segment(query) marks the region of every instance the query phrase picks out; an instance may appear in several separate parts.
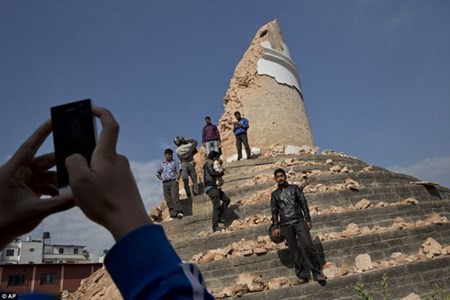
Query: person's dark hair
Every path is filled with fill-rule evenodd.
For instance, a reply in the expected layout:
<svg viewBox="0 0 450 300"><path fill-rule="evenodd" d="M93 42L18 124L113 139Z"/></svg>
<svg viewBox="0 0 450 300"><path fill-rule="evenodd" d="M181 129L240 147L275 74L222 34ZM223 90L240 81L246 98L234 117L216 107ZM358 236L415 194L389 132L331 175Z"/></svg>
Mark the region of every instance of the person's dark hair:
<svg viewBox="0 0 450 300"><path fill-rule="evenodd" d="M173 150L169 148L167 149L165 149L164 154L171 153L169 154L173 154Z"/></svg>
<svg viewBox="0 0 450 300"><path fill-rule="evenodd" d="M219 158L220 157L220 153L216 151L212 151L208 154L207 158L209 159L213 159L212 160L216 158Z"/></svg>
<svg viewBox="0 0 450 300"><path fill-rule="evenodd" d="M275 170L274 173L274 178L277 174L282 173L284 175L286 175L286 172L281 168L279 168Z"/></svg>
<svg viewBox="0 0 450 300"><path fill-rule="evenodd" d="M233 114L236 116L237 115L241 115L239 111L237 111Z"/></svg>
<svg viewBox="0 0 450 300"><path fill-rule="evenodd" d="M207 116L206 115L205 120L211 120L211 117L209 116Z"/></svg>

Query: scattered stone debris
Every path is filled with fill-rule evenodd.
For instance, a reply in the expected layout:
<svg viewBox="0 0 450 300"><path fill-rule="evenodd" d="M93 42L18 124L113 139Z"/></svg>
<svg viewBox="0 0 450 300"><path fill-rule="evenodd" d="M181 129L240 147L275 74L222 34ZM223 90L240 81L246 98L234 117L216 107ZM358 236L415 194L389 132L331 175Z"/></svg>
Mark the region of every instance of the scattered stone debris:
<svg viewBox="0 0 450 300"><path fill-rule="evenodd" d="M369 254L359 254L361 255L357 255L355 259L355 264L356 270L357 272L361 272L368 271L372 269L372 262L371 258Z"/></svg>
<svg viewBox="0 0 450 300"><path fill-rule="evenodd" d="M302 146L299 150L299 153L302 154L317 154L319 150L319 147Z"/></svg>
<svg viewBox="0 0 450 300"><path fill-rule="evenodd" d="M321 241L332 240L351 237L366 234L380 233L395 230L401 230L409 228L428 226L435 224L439 224L448 223L449 221L446 216L441 216L437 213L433 213L422 220L419 220L414 223L407 223L403 218L399 217L395 218L393 224L388 227L383 227L375 225L371 229L367 226L360 228L357 224L351 223L347 226L345 230L341 232L330 232L321 234Z"/></svg>
<svg viewBox="0 0 450 300"><path fill-rule="evenodd" d="M284 243L278 244L273 243L268 236L260 236L255 240L249 240L242 238L239 242L234 242L224 248L220 248L211 250L208 250L205 254L201 253L194 255L191 259L191 261L200 264L209 262L215 260L220 260L225 258L242 256L259 255L263 255L270 251L282 249L286 248L286 245Z"/></svg>
<svg viewBox="0 0 450 300"><path fill-rule="evenodd" d="M419 296L414 293L410 293L409 295L401 299L402 300L421 300L420 296Z"/></svg>
<svg viewBox="0 0 450 300"><path fill-rule="evenodd" d="M335 165L329 169L329 171L331 174L340 173L352 173L353 171L346 166L342 167L338 165Z"/></svg>
<svg viewBox="0 0 450 300"><path fill-rule="evenodd" d="M364 187L359 184L359 183L354 180L350 178L346 178L343 187L345 189L358 191Z"/></svg>
<svg viewBox="0 0 450 300"><path fill-rule="evenodd" d="M270 157L284 155L284 146L283 146L279 144L275 144L275 145L270 146L268 151L266 151L263 155L263 157Z"/></svg>
<svg viewBox="0 0 450 300"><path fill-rule="evenodd" d="M265 174L261 174L257 175L251 179L250 178L250 183L253 185L261 184L263 183L270 182L274 182L274 178L272 174L264 173Z"/></svg>
<svg viewBox="0 0 450 300"><path fill-rule="evenodd" d="M370 165L368 166L363 168L360 172L369 172L374 171L374 169L372 165Z"/></svg>
<svg viewBox="0 0 450 300"><path fill-rule="evenodd" d="M403 200L406 204L407 203L417 205L419 202L417 199L410 197Z"/></svg>
<svg viewBox="0 0 450 300"><path fill-rule="evenodd" d="M160 222L169 218L169 213L167 205L165 201L162 201L160 205L158 206L152 207L150 213L150 218L151 218L153 222Z"/></svg>
<svg viewBox="0 0 450 300"><path fill-rule="evenodd" d="M432 238L428 238L422 245L421 250L417 253L408 255L400 252L395 252L390 256L389 260L383 260L373 261L368 253L356 255L354 265L346 264L339 266L331 262L327 262L323 268L323 274L329 279L365 272L373 271L388 268L393 266L402 265L420 260L428 260L436 257L450 255L450 246L443 246L438 243ZM245 273L238 276L235 280L236 284L230 287L227 287L220 291L212 291L213 295L218 299L229 297L239 297L246 293L251 293L253 289L255 291L271 290L289 287L294 284L285 277L279 277L263 279L262 275L253 273ZM402 298L405 299L421 299L419 298ZM411 294L407 297L414 297Z"/></svg>
<svg viewBox="0 0 450 300"><path fill-rule="evenodd" d="M192 256L191 261L200 264L231 257L258 255L263 255L270 251L278 250L286 248L285 243L276 244L271 242L269 236L258 236L257 240L248 240L243 238L239 242L235 242L223 248L214 249L204 253L200 253ZM449 222L446 216L442 217L437 213L432 213L423 220L419 220L414 223L408 223L401 217L396 217L390 227L383 227L375 225L371 228L364 226L360 228L357 224L353 223L348 224L346 228L341 232L332 232L322 233L320 236L321 241L334 240L353 237L357 236L377 233L381 233L394 230L401 230L410 228L427 226L435 224L441 224ZM270 224L270 218L262 215L257 215L249 217L244 221L240 220L235 220L230 227L226 231L242 230L242 229L263 224ZM442 250L439 245L434 244L432 241L429 241L430 246L426 248L425 253L435 253L429 249L440 249L440 254L450 253L450 248Z"/></svg>
<svg viewBox="0 0 450 300"><path fill-rule="evenodd" d="M82 280L79 288L75 292L71 293L65 293L65 299L70 300L99 300L104 299L119 300L123 299L119 291L106 270L107 269L102 268L97 271L87 278Z"/></svg>
<svg viewBox="0 0 450 300"><path fill-rule="evenodd" d="M271 290L283 288L291 286L289 279L285 277L279 277L270 279L267 285L269 290Z"/></svg>
<svg viewBox="0 0 450 300"><path fill-rule="evenodd" d="M435 240L433 238L429 237L421 246L421 251L420 253L424 255L428 258L432 258L437 256L446 255L450 254L450 246L444 247Z"/></svg>
<svg viewBox="0 0 450 300"><path fill-rule="evenodd" d="M336 152L335 150L327 149L321 152L322 155L333 155L341 157L346 157L356 159L354 156L351 156L347 154Z"/></svg>
<svg viewBox="0 0 450 300"><path fill-rule="evenodd" d="M363 199L362 199L357 203L352 207L356 210L360 210L369 208L372 204L370 200L365 198Z"/></svg>
<svg viewBox="0 0 450 300"><path fill-rule="evenodd" d="M336 191L343 190L351 190L358 191L364 188L365 187L361 185L356 181L350 178L346 178L343 184L336 184L331 186L323 185L325 184L308 185L308 186L304 188L304 192L307 193L320 193Z"/></svg>

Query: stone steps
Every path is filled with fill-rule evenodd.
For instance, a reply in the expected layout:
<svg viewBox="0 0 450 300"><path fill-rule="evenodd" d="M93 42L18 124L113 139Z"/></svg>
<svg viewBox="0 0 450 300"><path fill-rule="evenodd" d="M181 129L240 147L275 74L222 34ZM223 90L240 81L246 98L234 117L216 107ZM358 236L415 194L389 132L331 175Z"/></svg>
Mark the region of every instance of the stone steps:
<svg viewBox="0 0 450 300"><path fill-rule="evenodd" d="M376 190L376 196L380 191L383 196L391 191L390 187L405 186L411 190L422 190L422 195L429 194L426 190L424 186L412 185L410 183L414 178L410 176L392 173L384 171L374 171L372 172L344 173L330 174L310 177L310 182L312 185L321 184L332 186L338 184L343 184L347 178L352 178L364 187L358 192L366 194L374 193L371 189L382 187L385 191ZM276 188L275 183L271 181L263 183L250 185L245 185L235 188L224 188L224 191L232 201L232 203L249 198L259 191ZM204 194L188 199L182 199L181 202L186 216L205 213L211 209L211 203L209 198L205 192ZM320 193L307 193L307 199L321 196L314 196ZM354 195L356 191L347 191L348 195ZM340 194L341 190L333 192ZM332 192L324 192L327 193L334 193ZM408 194L407 192L402 194Z"/></svg>
<svg viewBox="0 0 450 300"><path fill-rule="evenodd" d="M433 238L441 244L450 244L450 224L447 223L442 225L438 225L386 232L378 234L363 235L345 239L326 241L322 243L326 254L326 260L340 266L344 264L354 264L355 257L360 254L370 254L372 261L381 260L388 260L392 253L397 252L401 252L405 254L412 254L418 252L422 243L429 237ZM264 255L241 256L211 262L199 265L209 289L220 289L226 286L234 285L236 276L242 273L247 272L261 274L265 282L274 277L287 277L291 279L295 279L295 274L291 256L287 248L276 251L272 251Z"/></svg>
<svg viewBox="0 0 450 300"><path fill-rule="evenodd" d="M393 221L396 217L403 217L406 223L413 223L434 212L446 217L450 219L450 201L433 201L431 202L421 202L417 205L408 204L377 208L371 208L363 210L345 212L341 213L313 216L313 227L311 231L312 236L318 235L325 236L326 233L341 232L345 230L349 223L355 223L361 228L364 226L374 227L372 226L388 227L392 225ZM223 248L231 244L244 238L248 240L256 240L258 236L266 236L269 224L262 224L242 230L223 233L216 233L200 239L193 236L192 238L183 240L173 240L173 245L183 260L190 260L192 256L200 253L204 253L212 249Z"/></svg>
<svg viewBox="0 0 450 300"><path fill-rule="evenodd" d="M285 155L229 163L225 164L226 171L224 190L231 199L231 205L224 217L228 226L235 219L244 220L259 214L271 217L269 190L277 187L271 177L274 170L281 165L294 163L284 169L291 172L289 182L300 181L301 174L307 174L312 188L321 183L328 188L343 184L348 177L364 186L358 190L330 190L306 194L312 214L313 228L312 235L320 234L324 238L323 245L327 261L339 267L345 264L354 265L355 257L360 254L369 254L373 260L386 260L395 252L413 254L418 252L422 244L429 236L442 244L450 244L450 223L411 227L406 227L401 230L391 226L397 217L403 218L405 223L413 223L435 212L450 219L450 189L428 183L414 184L418 179L407 175L395 173L379 167L372 167L370 171L360 171L369 165L352 157L333 155ZM387 273L390 278L389 283L392 287L390 292L394 299L405 297L413 290L420 295L429 295L433 288L428 285L441 279L449 289L450 258L447 256L427 261L418 261L401 266L391 267L381 270L337 277L328 281L327 286L322 287L315 283L243 295L244 299L357 299L354 289L356 282L367 283L369 289L378 288L383 273ZM242 229L206 235L211 226L211 204L207 195L203 194L191 200L182 200L186 215L184 219L161 223L182 260L188 261L195 255L219 248L223 248L241 240L254 240L267 234L268 223ZM235 283L235 278L240 274L246 272L261 274L265 282L276 277L296 278L288 248L268 252L262 255L232 256L218 260L199 264L210 290L218 291ZM385 231L349 237L337 237L351 223L371 228L375 226L386 227ZM349 208L366 198L374 205L381 201L390 204L397 204L407 198L415 198L419 203L411 204L388 205L355 211ZM334 165L345 166L355 172L330 174L329 169ZM335 213L329 212L332 207L346 208L345 212ZM251 182L259 174L258 185ZM257 199L258 194L267 199Z"/></svg>
<svg viewBox="0 0 450 300"><path fill-rule="evenodd" d="M385 272L388 278L390 300L401 299L412 293L419 295L424 299L436 291L435 284L442 283L444 289L448 291L450 288L450 272L447 271L450 264L450 257L439 258L428 261L422 261L394 267L383 270L368 272L341 277L327 281L327 285L323 287L315 283L311 283L304 285L298 285L287 288L267 291L263 292L246 294L236 299L255 300L278 300L282 299L286 300L303 299L340 300L360 299L356 294L354 287L358 283L363 283L374 298L375 299L382 299L378 293L381 291L380 281Z"/></svg>
<svg viewBox="0 0 450 300"><path fill-rule="evenodd" d="M424 186L408 185L402 186L366 188L360 191L342 190L333 192L306 194L310 208L317 205L319 211L328 208L332 205L336 206L345 207L355 204L364 198L368 199L373 202L383 201L389 203L396 202L411 197L416 198L419 202L426 201L432 201L438 199L428 193ZM188 215L181 220L176 220L161 223L170 239L177 240L181 240L190 239L197 236L202 231L209 230L211 226L211 212L212 206L209 199L203 208L196 211L194 215L185 214ZM266 201L258 202L247 205L240 205L236 202L238 198L236 197L237 193L230 193L231 204L224 216L227 227L234 219L244 219L259 213L267 216L271 216L270 203L270 198ZM257 190L248 189L248 196ZM269 185L260 185L268 189ZM190 212L186 209L185 212Z"/></svg>
<svg viewBox="0 0 450 300"><path fill-rule="evenodd" d="M274 170L281 166L271 163L269 164L261 165L250 165L239 168L226 168L226 173L224 177L225 182L224 187L231 187L238 186L244 183L258 175L265 174L272 175ZM293 171L297 173L307 173L315 170L319 170L323 172L329 171L331 167L335 166L346 167L353 171L358 172L369 165L363 163L360 161L352 159L346 159L337 161L333 160L332 164L326 164L325 160L321 161L314 160L306 161L301 161L308 163L315 163L311 165L294 165L285 167L286 171ZM376 170L383 171L385 169L379 168L373 168ZM296 156L291 159L298 159Z"/></svg>

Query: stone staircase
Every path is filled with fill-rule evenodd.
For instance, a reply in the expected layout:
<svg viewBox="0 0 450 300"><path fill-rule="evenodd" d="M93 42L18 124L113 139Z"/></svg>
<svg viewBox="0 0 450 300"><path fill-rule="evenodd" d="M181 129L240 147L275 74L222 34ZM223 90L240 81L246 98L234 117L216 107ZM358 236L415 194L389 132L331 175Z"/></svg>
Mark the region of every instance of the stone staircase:
<svg viewBox="0 0 450 300"><path fill-rule="evenodd" d="M372 167L357 159L340 154L304 154L261 158L225 164L226 170L224 190L231 199L231 204L224 217L227 228L237 220L245 220L256 215L270 217L270 192L275 186L272 176L274 170L280 166L289 173L288 181L301 183L302 176L307 176L310 183L305 192L312 214L313 227L311 231L312 236L320 235L328 264L339 266L354 265L356 256L362 254L369 254L373 262L389 261L393 253L400 252L405 256L418 253L423 243L430 237L442 245L450 245L450 222L420 223L433 213L450 219L450 190L442 186L421 182L417 178L392 172L378 167ZM425 260L391 264L363 272L356 271L328 279L325 287L313 282L303 285L295 285L295 274L288 249L274 249L262 255L233 256L198 264L203 273L209 290L218 296L223 288L234 285L237 277L243 273L261 274L262 281L267 282L276 277L286 277L293 283L289 287L258 292L248 292L240 297L247 299L356 299L355 283L363 283L370 292L381 291L380 281L383 274L388 276L390 299L400 299L412 292L423 297L430 295L437 288L433 285L440 282L446 291L450 291L450 253ZM268 221L239 229L211 234L211 202L205 193L194 198L182 200L186 215L184 219L161 223L180 257L186 261L192 261L193 257L215 249L227 247L242 240L255 240L267 235ZM342 233L355 224L359 228L385 228L379 231L373 230L347 236ZM344 182L349 179L359 184L356 188L344 188ZM370 202L370 206L359 209L355 206L363 199ZM330 172L333 167L344 171Z"/></svg>

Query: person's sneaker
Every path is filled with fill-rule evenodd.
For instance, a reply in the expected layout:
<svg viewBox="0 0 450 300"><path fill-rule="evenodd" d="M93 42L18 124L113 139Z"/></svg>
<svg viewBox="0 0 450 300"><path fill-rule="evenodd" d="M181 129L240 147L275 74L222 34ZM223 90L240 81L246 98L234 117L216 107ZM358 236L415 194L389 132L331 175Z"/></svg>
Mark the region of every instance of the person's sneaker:
<svg viewBox="0 0 450 300"><path fill-rule="evenodd" d="M299 278L298 280L298 284L305 284L309 282L309 279L307 278Z"/></svg>
<svg viewBox="0 0 450 300"><path fill-rule="evenodd" d="M182 219L184 216L184 214L180 212L181 213L177 213L176 217L179 219Z"/></svg>
<svg viewBox="0 0 450 300"><path fill-rule="evenodd" d="M225 227L221 226L217 226L213 228L213 232L215 232L225 230Z"/></svg>
<svg viewBox="0 0 450 300"><path fill-rule="evenodd" d="M326 278L324 274L320 273L313 276L314 281L321 282L326 281Z"/></svg>

